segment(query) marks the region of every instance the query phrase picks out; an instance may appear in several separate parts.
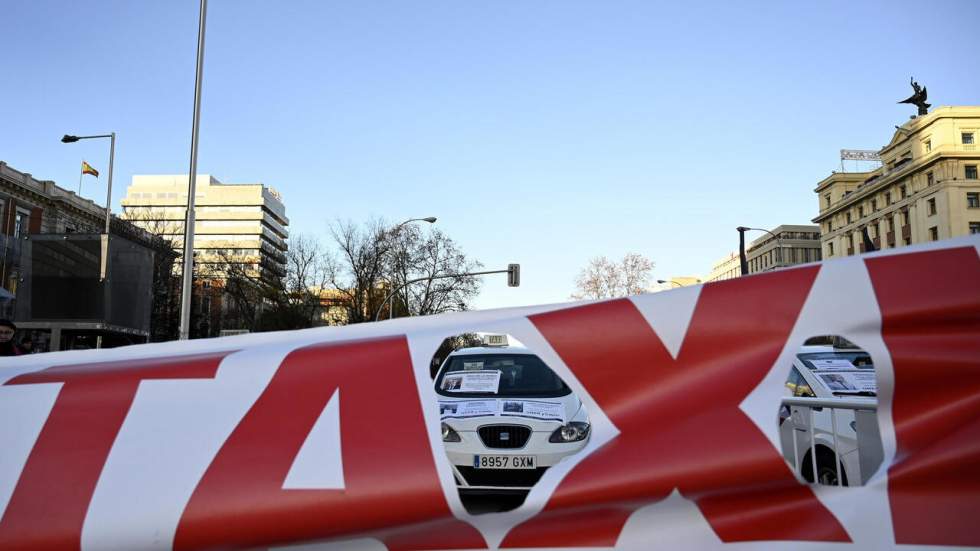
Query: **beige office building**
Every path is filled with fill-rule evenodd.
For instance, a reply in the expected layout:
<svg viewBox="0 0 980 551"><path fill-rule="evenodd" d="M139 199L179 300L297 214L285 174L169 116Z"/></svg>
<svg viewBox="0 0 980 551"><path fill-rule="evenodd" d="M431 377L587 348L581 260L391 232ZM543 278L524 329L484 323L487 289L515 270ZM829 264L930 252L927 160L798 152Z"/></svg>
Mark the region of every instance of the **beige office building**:
<svg viewBox="0 0 980 551"><path fill-rule="evenodd" d="M980 157L976 142L980 137L980 106L938 107L927 115L912 118L896 130L890 143L879 151L882 167L868 172L836 172L819 182L815 190L819 200L819 215L812 221L821 225L821 248L825 258L850 255L863 252L862 229L866 228L876 248L883 249L971 234L980 233L980 181L977 176Z"/></svg>
<svg viewBox="0 0 980 551"><path fill-rule="evenodd" d="M275 274L284 274L288 219L281 198L273 188L260 184L224 184L209 175L198 175L196 180L194 246L196 261L203 275L220 275L217 268L209 271L209 267L221 266L230 261L245 266L253 275L265 270ZM186 210L188 177L184 175L135 175L122 202L123 217L152 232L172 240L179 252L183 246L184 224Z"/></svg>
<svg viewBox="0 0 980 551"><path fill-rule="evenodd" d="M766 233L746 245L746 255L750 274L768 271L783 267L812 262L821 261L820 246L820 230L818 226L808 225L781 225L771 230L772 235ZM732 252L714 264L711 271L703 281L710 282L740 277L740 261L738 252Z"/></svg>

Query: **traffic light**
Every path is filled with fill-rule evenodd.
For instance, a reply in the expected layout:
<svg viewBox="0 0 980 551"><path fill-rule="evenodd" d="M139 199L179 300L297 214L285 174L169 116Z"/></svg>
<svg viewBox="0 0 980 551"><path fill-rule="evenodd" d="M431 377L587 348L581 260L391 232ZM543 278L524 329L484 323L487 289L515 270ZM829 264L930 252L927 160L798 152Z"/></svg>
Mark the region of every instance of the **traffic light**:
<svg viewBox="0 0 980 551"><path fill-rule="evenodd" d="M509 264L507 272L508 276L508 287L518 287L520 284L520 264Z"/></svg>

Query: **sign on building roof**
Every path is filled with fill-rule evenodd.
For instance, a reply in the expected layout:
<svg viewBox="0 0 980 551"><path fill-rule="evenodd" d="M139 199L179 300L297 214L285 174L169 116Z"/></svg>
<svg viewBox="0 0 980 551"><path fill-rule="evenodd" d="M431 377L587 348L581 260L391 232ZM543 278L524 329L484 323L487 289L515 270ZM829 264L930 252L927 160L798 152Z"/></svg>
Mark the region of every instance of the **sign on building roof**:
<svg viewBox="0 0 980 551"><path fill-rule="evenodd" d="M877 150L862 150L840 149L841 160L872 161L881 161L881 158Z"/></svg>

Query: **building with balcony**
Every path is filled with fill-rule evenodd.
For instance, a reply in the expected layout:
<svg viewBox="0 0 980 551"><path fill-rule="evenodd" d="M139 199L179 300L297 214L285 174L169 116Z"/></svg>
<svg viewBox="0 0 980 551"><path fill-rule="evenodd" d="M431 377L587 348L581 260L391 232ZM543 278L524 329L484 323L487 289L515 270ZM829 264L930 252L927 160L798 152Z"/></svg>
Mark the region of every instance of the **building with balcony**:
<svg viewBox="0 0 980 551"><path fill-rule="evenodd" d="M776 237L767 233L747 244L746 255L750 274L768 271L784 267L812 262L821 261L820 242L820 227L811 225L781 225L771 230ZM704 283L740 277L740 261L738 252L731 252L713 265L710 273L704 279Z"/></svg>
<svg viewBox="0 0 980 551"><path fill-rule="evenodd" d="M867 172L835 172L818 183L815 190L819 203L819 214L812 221L820 225L822 251L825 258L864 253L863 234L864 229L877 249L892 248L980 232L980 180L977 175L980 158L977 142L980 138L980 106L949 107L944 105L923 116L914 117L896 129L889 144L879 151L881 167Z"/></svg>
<svg viewBox="0 0 980 551"><path fill-rule="evenodd" d="M238 266L251 276L258 276L264 273L280 275L285 274L285 253L287 249L288 223L283 202L276 190L260 183L250 184L224 184L209 175L198 175L196 181L194 243L195 262L200 276L221 279L230 265ZM182 253L187 199L188 175L134 175L122 204L124 218L145 229L172 241L178 252Z"/></svg>

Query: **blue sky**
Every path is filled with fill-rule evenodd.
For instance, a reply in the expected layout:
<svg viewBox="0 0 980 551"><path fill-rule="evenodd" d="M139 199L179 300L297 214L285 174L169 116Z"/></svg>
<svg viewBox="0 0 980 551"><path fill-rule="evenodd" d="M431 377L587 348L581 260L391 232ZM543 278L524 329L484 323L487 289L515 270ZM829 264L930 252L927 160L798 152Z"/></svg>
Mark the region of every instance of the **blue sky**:
<svg viewBox="0 0 980 551"><path fill-rule="evenodd" d="M329 220L439 216L438 226L490 269L521 262L522 288L508 289L503 278L487 278L476 307L485 308L567 300L576 274L591 256L640 252L656 262L655 278L706 274L713 262L737 246L736 225L772 227L782 223L807 223L817 212L814 184L839 166L839 148L880 148L915 109L895 102L910 95L910 75L929 88L932 105L980 105L980 78L976 58L980 2L583 2L570 0L506 2L362 2L210 0L198 170L228 182L262 182L282 192L293 232L326 236ZM118 132L113 206L116 211L132 174L184 173L188 170L198 6L194 0L58 2L7 2L0 42L0 158L15 168L75 190L80 160L106 171L108 145L94 141L62 145L61 134ZM86 179L82 195L104 201L104 180Z"/></svg>

